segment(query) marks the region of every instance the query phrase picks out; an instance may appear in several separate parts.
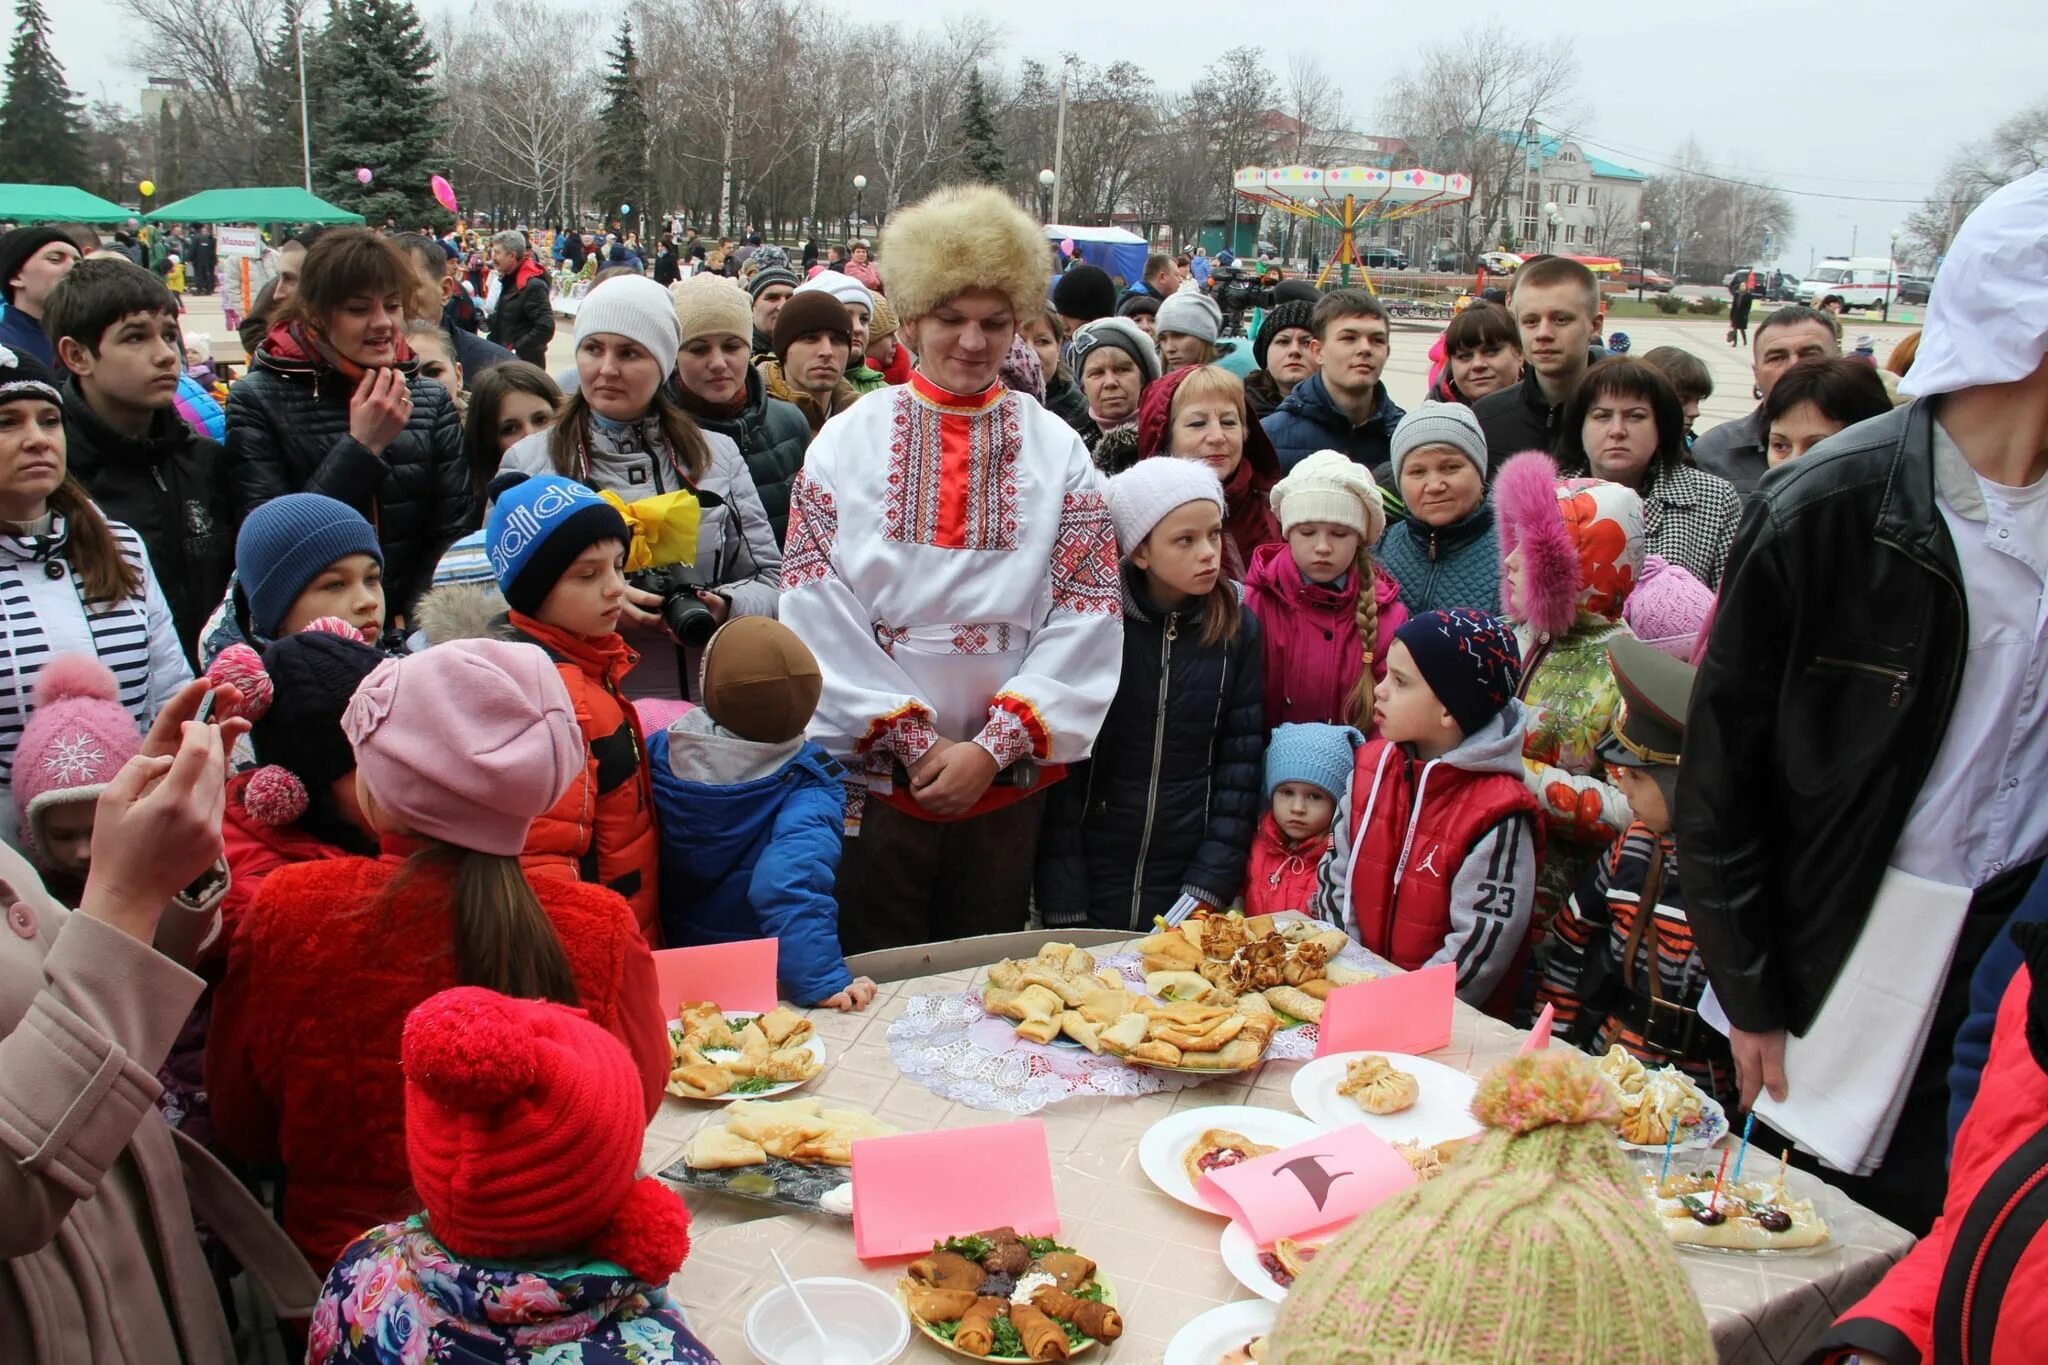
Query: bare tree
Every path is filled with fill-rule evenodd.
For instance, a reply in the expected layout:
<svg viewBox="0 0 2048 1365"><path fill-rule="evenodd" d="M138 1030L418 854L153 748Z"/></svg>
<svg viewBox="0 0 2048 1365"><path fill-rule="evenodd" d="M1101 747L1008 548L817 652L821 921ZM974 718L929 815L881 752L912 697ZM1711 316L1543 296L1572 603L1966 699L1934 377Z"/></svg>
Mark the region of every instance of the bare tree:
<svg viewBox="0 0 2048 1365"><path fill-rule="evenodd" d="M1272 118L1274 81L1259 48L1242 46L1228 50L1208 66L1191 91L1188 113L1208 129L1204 170L1211 189L1205 198L1227 222L1235 199L1232 177L1238 168L1265 162L1277 130Z"/></svg>
<svg viewBox="0 0 2048 1365"><path fill-rule="evenodd" d="M1545 125L1562 128L1575 122L1574 105L1579 69L1574 49L1566 38L1544 44L1516 37L1512 29L1488 25L1471 30L1458 39L1424 49L1420 68L1397 77L1386 89L1382 102L1382 118L1409 143L1423 165L1471 174L1475 190L1460 216L1460 252L1468 256L1493 244L1503 224L1511 224L1528 157L1527 137Z"/></svg>
<svg viewBox="0 0 2048 1365"><path fill-rule="evenodd" d="M1062 196L1065 216L1074 221L1106 220L1127 201L1145 163L1149 144L1159 124L1161 109L1153 79L1133 62L1117 62L1105 69L1078 62L1072 65L1071 92L1068 104Z"/></svg>
<svg viewBox="0 0 2048 1365"><path fill-rule="evenodd" d="M903 33L891 26L873 31L864 47L861 66L874 168L880 183L875 207L883 214L941 178L960 150L950 132L967 72L992 55L1001 31L991 18L978 15L950 19L939 34Z"/></svg>
<svg viewBox="0 0 2048 1365"><path fill-rule="evenodd" d="M467 26L449 32L443 51L443 81L450 117L447 144L472 183L493 179L510 192L516 204L542 220L571 221L575 217L568 183L593 142L597 87L590 28L572 24L565 35L559 31L555 13L535 0L493 0L472 9Z"/></svg>
<svg viewBox="0 0 2048 1365"><path fill-rule="evenodd" d="M1921 266L1930 267L1944 254L1964 219L1995 190L2014 180L2048 166L2048 99L2023 108L1999 124L1984 141L1965 144L1952 156L1934 193L1907 217L1901 251Z"/></svg>
<svg viewBox="0 0 2048 1365"><path fill-rule="evenodd" d="M235 130L237 135L202 139L185 170L202 182L235 182L264 177L267 148L262 138L245 135L266 121L266 111L283 97L296 104L296 78L284 82L270 61L270 35L283 25L307 18L308 0L124 0L123 6L136 34L129 49L128 64L138 71L181 84L179 99L212 126Z"/></svg>
<svg viewBox="0 0 2048 1365"><path fill-rule="evenodd" d="M1343 145L1353 136L1341 86L1312 54L1298 53L1291 57L1284 87L1284 120L1272 154L1282 164L1327 165L1338 161ZM1297 233L1302 227L1302 219L1286 214L1282 258L1293 258Z"/></svg>

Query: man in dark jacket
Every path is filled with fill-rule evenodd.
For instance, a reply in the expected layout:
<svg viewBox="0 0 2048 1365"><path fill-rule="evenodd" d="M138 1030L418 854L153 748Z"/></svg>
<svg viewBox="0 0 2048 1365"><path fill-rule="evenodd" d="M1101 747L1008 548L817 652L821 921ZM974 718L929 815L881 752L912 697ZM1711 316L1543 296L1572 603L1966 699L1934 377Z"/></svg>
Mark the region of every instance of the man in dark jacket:
<svg viewBox="0 0 2048 1365"><path fill-rule="evenodd" d="M1148 255L1141 280L1130 283L1118 298L1119 304L1132 296L1146 296L1163 301L1177 290L1183 278L1174 257L1167 253L1154 251Z"/></svg>
<svg viewBox="0 0 2048 1365"><path fill-rule="evenodd" d="M180 643L191 659L202 624L221 600L233 568L234 516L224 448L195 434L173 407L180 373L181 342L176 301L160 279L124 260L83 261L51 292L45 322L68 376L64 411L68 468L110 518L129 524L142 539L158 582L170 606Z"/></svg>
<svg viewBox="0 0 2048 1365"><path fill-rule="evenodd" d="M2036 267L2048 250L2048 172L2039 172L1992 195L1955 237L1909 380L1920 401L1844 431L1766 477L1750 501L1723 580L1717 617L1693 695L1675 820L1690 921L1717 998L1727 1015L1745 1103L1761 1089L1785 1097L1785 1034L1808 1032L1862 932L1888 868L1973 893L1959 930L1886 945L1895 954L1949 960L1896 1128L1874 1176L1837 1179L1858 1201L1920 1233L1942 1208L1948 1091L1944 1075L1978 961L2048 853L2048 806L2038 796L2048 757L2048 645L2038 621L2048 569L2041 491L2048 469L2048 283Z"/></svg>
<svg viewBox="0 0 2048 1365"><path fill-rule="evenodd" d="M462 292L459 268L438 241L420 234L402 234L393 241L404 251L420 278L423 300L439 300L441 325L449 337L465 383L472 382L482 371L516 357L513 352L457 324L456 312L468 296Z"/></svg>
<svg viewBox="0 0 2048 1365"><path fill-rule="evenodd" d="M1472 405L1487 436L1490 476L1510 456L1531 449L1557 453L1563 409L1592 363L1605 354L1593 345L1600 317L1598 285L1591 271L1577 261L1546 255L1520 267L1509 295L1509 310L1517 322L1526 369L1521 384L1489 394Z"/></svg>
<svg viewBox="0 0 2048 1365"><path fill-rule="evenodd" d="M190 263L194 277L192 293L209 294L215 291L218 260L218 245L210 224L201 224L196 227L190 242Z"/></svg>
<svg viewBox="0 0 2048 1365"><path fill-rule="evenodd" d="M1841 355L1837 321L1831 314L1795 303L1775 310L1753 330L1753 375L1760 398L1767 400L1779 377L1801 361ZM1766 448L1768 436L1762 417L1763 402L1744 417L1721 423L1699 437L1691 450L1697 466L1725 479L1746 495L1753 490L1769 466Z"/></svg>
<svg viewBox="0 0 2048 1365"><path fill-rule="evenodd" d="M773 335L782 307L802 281L794 270L788 266L786 254L778 248L762 248L762 253L775 252L774 257L765 260L744 284L751 301L751 355L756 358L774 355Z"/></svg>
<svg viewBox="0 0 2048 1365"><path fill-rule="evenodd" d="M1298 383L1277 409L1261 423L1275 446L1283 471L1321 449L1337 450L1386 481L1391 452L1391 436L1405 412L1393 402L1380 378L1390 351L1389 315L1376 297L1363 290L1339 289L1322 296L1311 314L1310 325L1319 345L1319 371Z"/></svg>
<svg viewBox="0 0 2048 1365"><path fill-rule="evenodd" d="M67 230L52 224L17 228L0 236L0 292L4 292L6 308L0 315L0 344L30 355L45 365L56 365L53 347L41 323L47 298L62 277L78 263L81 255Z"/></svg>
<svg viewBox="0 0 2048 1365"><path fill-rule="evenodd" d="M494 235L491 242L493 264L503 283L497 308L490 325L490 340L515 353L521 359L545 369L549 344L556 328L549 283L544 268L533 258L525 233L507 230Z"/></svg>

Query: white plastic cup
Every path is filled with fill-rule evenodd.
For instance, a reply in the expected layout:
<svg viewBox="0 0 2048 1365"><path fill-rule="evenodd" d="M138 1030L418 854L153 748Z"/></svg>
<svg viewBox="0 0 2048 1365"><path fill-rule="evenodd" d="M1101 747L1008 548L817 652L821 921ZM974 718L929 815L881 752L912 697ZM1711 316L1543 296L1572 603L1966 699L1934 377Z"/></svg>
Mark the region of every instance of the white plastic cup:
<svg viewBox="0 0 2048 1365"><path fill-rule="evenodd" d="M745 1340L755 1358L766 1365L890 1365L908 1346L912 1328L907 1314L895 1298L871 1283L842 1277L813 1277L798 1280L803 1297L830 1337L832 1353L829 1357L783 1285L774 1286L754 1302L745 1319Z"/></svg>

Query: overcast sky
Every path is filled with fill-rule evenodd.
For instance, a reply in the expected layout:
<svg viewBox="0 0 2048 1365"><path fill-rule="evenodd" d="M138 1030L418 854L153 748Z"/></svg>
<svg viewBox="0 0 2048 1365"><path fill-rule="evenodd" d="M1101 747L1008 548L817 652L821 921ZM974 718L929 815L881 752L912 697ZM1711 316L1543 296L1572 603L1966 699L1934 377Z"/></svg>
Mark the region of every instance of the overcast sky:
<svg viewBox="0 0 2048 1365"><path fill-rule="evenodd" d="M1936 180L1949 153L2043 93L2039 55L2048 48L2048 7L2035 0L1879 0L1789 7L1778 0L1695 0L1684 5L1587 5L1543 20L1580 44L1585 120L1575 131L1591 152L1654 173L1688 135L1696 137L1723 172L1768 180L1791 193L1798 219L1780 254L1785 268L1804 271L1810 254L1848 254L1884 254L1884 241ZM1142 64L1163 87L1184 88L1219 51L1242 43L1261 45L1277 71L1296 50L1316 50L1345 87L1354 128L1384 132L1377 94L1385 76L1410 64L1422 46L1484 21L1478 8L1409 4L1375 6L1232 0L1125 0L1080 6L1010 7L1007 65L1026 55L1055 61L1063 48L1098 62L1125 56ZM128 62L120 0L59 0L50 6L55 47L75 89L133 105L142 75ZM846 9L852 18L916 25L977 8L946 0L860 0ZM558 0L565 14L590 14L590 5ZM423 0L430 17L447 6Z"/></svg>

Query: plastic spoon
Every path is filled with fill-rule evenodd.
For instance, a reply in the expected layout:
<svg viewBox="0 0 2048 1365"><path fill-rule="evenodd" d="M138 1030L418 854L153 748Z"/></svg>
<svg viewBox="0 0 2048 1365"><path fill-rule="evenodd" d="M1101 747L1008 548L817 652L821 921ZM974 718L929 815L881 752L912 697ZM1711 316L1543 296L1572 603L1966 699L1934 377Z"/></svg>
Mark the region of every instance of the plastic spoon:
<svg viewBox="0 0 2048 1365"><path fill-rule="evenodd" d="M833 1341L805 1299L778 1252L770 1248L771 1259L790 1295L818 1340L820 1349L816 1358L820 1365L859 1365L862 1356Z"/></svg>

